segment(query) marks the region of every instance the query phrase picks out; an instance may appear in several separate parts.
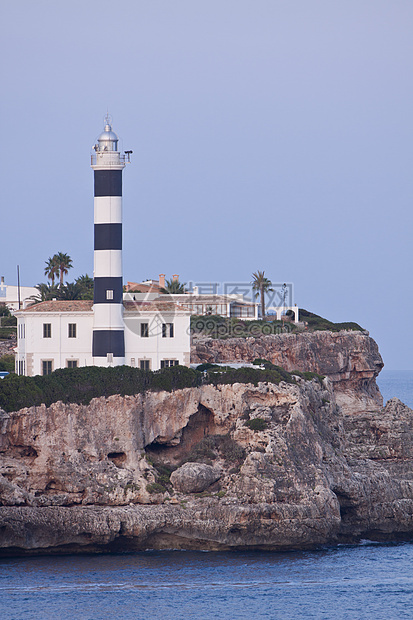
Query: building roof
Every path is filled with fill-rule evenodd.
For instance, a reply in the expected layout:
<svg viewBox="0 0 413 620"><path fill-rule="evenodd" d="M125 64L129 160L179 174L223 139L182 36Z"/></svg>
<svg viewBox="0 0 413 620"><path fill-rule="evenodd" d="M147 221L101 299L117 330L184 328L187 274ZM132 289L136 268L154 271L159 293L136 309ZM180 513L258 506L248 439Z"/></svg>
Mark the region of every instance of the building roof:
<svg viewBox="0 0 413 620"><path fill-rule="evenodd" d="M25 313L58 312L92 312L93 304L93 300L58 300L54 301L46 301L32 305L25 309L20 311ZM123 304L126 312L162 312L187 311L185 307L173 301L161 301L157 300L152 302L138 301L127 301Z"/></svg>
<svg viewBox="0 0 413 620"><path fill-rule="evenodd" d="M178 310L184 312L188 309L176 302L170 301L166 301L154 300L152 301L124 301L124 307L126 312L131 312L136 311L140 312L144 311L161 312L173 312Z"/></svg>
<svg viewBox="0 0 413 620"><path fill-rule="evenodd" d="M31 305L24 310L20 310L20 312L28 313L39 312L86 312L92 310L93 302L92 300L53 300L49 301L46 301Z"/></svg>
<svg viewBox="0 0 413 620"><path fill-rule="evenodd" d="M140 293L138 292L145 293L149 292L158 293L161 287L160 287L158 283L154 282L150 284L127 282L127 285L125 285L125 292L134 293Z"/></svg>

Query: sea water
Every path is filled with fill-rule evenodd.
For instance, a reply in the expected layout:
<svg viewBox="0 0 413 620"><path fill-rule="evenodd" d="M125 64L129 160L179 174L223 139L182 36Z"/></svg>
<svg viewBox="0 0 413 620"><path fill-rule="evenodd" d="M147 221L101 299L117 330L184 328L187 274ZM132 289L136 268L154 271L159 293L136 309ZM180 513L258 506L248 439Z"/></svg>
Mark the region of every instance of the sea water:
<svg viewBox="0 0 413 620"><path fill-rule="evenodd" d="M391 398L398 397L403 402L411 408L413 408L413 370L391 370L383 369L377 379L377 383L382 394L384 403Z"/></svg>
<svg viewBox="0 0 413 620"><path fill-rule="evenodd" d="M0 559L0 620L95 620L120 619L153 620L266 619L295 620L299 619L394 620L413 617L413 544L379 544L365 541L359 545L320 549L316 551L280 553L254 552L197 552L169 551L108 555L52 556ZM378 382L385 401L396 396L413 408L413 371L383 371Z"/></svg>
<svg viewBox="0 0 413 620"><path fill-rule="evenodd" d="M153 620L230 618L239 620L257 618L288 620L305 619L364 619L385 620L413 618L413 544L380 545L367 542L357 546L343 546L311 552L272 553L256 552L231 553L167 551L118 555L47 557L1 560L0 585L0 618L9 620L105 619L149 619Z"/></svg>

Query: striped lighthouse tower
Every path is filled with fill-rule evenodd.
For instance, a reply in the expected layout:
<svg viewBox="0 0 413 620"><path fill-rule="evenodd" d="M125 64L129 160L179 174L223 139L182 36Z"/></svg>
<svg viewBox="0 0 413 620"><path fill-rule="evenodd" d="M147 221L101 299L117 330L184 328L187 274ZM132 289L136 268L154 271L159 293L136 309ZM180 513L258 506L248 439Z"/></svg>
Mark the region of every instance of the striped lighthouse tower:
<svg viewBox="0 0 413 620"><path fill-rule="evenodd" d="M112 130L110 116L106 115L104 131L99 136L91 158L91 165L94 171L94 301L93 310L94 318L92 348L93 364L99 366L109 366L125 364L125 351L123 309L122 248L122 171L125 166L125 155L118 152L118 137ZM126 157L129 161L130 151Z"/></svg>

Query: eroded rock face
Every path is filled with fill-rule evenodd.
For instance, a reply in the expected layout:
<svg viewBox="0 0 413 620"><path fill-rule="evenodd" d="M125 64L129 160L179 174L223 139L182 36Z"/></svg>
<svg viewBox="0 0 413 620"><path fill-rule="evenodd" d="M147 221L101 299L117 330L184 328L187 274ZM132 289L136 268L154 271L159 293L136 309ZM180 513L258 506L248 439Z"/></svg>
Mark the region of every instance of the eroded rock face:
<svg viewBox="0 0 413 620"><path fill-rule="evenodd" d="M193 336L191 352L191 362L199 363L251 362L258 358L265 359L287 370L311 371L327 376L334 384L337 402L344 411L353 412L370 410L374 411L384 403L375 381L384 364L376 343L366 332L350 331L333 332L325 331L316 331L293 334L283 334L246 338L214 339L207 337Z"/></svg>
<svg viewBox="0 0 413 620"><path fill-rule="evenodd" d="M297 384L234 384L132 396L94 399L88 406L55 404L50 407L34 407L9 414L0 412L0 547L4 553L51 551L73 552L85 550L167 548L219 549L240 548L271 549L307 548L322 544L356 541L361 537L376 539L403 538L413 535L413 412L395 398L385 406L353 412L338 406L335 392L337 381L310 382L299 379ZM209 486L207 496L199 497L198 479Z"/></svg>

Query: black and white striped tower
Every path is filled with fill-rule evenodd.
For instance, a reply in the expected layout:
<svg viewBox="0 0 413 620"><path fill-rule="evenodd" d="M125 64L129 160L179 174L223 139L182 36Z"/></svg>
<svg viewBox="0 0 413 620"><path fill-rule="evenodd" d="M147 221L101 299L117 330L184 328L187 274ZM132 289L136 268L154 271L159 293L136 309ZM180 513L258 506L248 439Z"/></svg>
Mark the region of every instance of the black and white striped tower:
<svg viewBox="0 0 413 620"><path fill-rule="evenodd" d="M91 164L94 171L94 300L93 311L94 317L92 351L94 365L103 366L121 365L125 363L125 352L123 310L122 247L122 171L125 166L125 155L118 152L118 137L112 130L110 117L106 115L104 131L100 135L95 146Z"/></svg>

